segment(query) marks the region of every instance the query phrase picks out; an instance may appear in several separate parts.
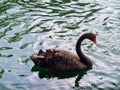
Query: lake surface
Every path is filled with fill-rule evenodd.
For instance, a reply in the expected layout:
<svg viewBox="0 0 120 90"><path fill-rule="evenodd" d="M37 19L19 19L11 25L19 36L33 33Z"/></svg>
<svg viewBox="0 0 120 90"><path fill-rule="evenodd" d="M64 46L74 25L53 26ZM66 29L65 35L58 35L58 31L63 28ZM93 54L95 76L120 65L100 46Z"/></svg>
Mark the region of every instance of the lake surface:
<svg viewBox="0 0 120 90"><path fill-rule="evenodd" d="M0 90L120 90L120 0L0 0ZM92 32L96 34L98 43L99 44L95 45L88 40L85 40L82 45L82 48L85 54L86 54L92 59L93 63L93 69L86 72L80 72L84 74L82 76L79 72L69 73L61 73L50 71L51 72L46 71L42 68L38 68L37 66L34 66L33 62L29 58L29 56L37 54L38 50L41 49L45 50L50 48L53 49L63 49L68 50L75 53L75 45L78 38L83 34L88 32Z"/></svg>

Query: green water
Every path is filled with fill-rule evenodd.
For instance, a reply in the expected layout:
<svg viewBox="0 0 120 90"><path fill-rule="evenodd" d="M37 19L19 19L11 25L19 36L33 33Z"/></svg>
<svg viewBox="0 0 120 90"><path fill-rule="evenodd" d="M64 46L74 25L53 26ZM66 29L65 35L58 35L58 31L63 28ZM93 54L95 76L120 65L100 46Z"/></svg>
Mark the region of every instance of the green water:
<svg viewBox="0 0 120 90"><path fill-rule="evenodd" d="M120 90L120 59L119 61L120 55L120 0L0 0L0 90ZM84 41L82 46L84 53L88 55L93 61L93 69L88 71L68 73L64 73L51 71L47 71L34 65L32 61L30 61L29 56L33 55L37 53L40 48L44 50L50 48L59 49L63 49L68 50L75 53L75 45L77 40L82 34L87 32L92 32L96 34L98 43L97 46L88 40Z"/></svg>

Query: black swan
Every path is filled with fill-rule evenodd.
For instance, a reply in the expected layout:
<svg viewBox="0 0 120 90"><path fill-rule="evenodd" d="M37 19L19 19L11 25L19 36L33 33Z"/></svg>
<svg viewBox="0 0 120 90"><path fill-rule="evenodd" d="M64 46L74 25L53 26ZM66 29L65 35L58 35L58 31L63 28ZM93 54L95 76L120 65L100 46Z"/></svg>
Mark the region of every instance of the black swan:
<svg viewBox="0 0 120 90"><path fill-rule="evenodd" d="M61 71L79 71L85 69L92 69L92 62L90 58L89 59L86 55L85 56L81 50L81 43L84 39L88 39L92 41L96 44L96 35L92 33L86 33L82 35L78 40L76 44L76 49L77 55L74 54L68 51L62 50L47 49L46 52L45 52L40 49L37 56L30 56L30 58L35 64L36 65L37 65L44 68L49 69Z"/></svg>

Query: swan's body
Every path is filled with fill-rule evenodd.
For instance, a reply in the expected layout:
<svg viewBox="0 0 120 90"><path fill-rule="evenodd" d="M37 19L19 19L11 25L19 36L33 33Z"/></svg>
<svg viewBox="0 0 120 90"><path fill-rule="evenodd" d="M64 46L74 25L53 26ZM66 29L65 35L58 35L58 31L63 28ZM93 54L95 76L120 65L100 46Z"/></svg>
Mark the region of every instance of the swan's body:
<svg viewBox="0 0 120 90"><path fill-rule="evenodd" d="M56 50L52 49L54 50L49 49L45 51L47 52L43 52L42 50L39 50L39 52L37 56L32 56L30 57L31 59L35 64L36 65L49 69L63 71L79 71L85 69L91 69L92 67L92 61L82 53L81 48L80 46L82 41L87 38L88 39L92 40L92 42L93 40L95 44L96 42L96 36L94 34L90 33L85 33L87 34L83 34L78 40L76 45L76 49L77 55L74 54L68 51L62 50Z"/></svg>

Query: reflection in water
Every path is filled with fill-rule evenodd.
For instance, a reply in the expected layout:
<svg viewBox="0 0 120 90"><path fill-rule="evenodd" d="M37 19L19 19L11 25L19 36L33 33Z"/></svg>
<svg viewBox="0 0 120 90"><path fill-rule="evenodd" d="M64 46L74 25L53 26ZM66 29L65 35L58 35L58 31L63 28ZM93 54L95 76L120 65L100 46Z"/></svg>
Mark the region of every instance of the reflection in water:
<svg viewBox="0 0 120 90"><path fill-rule="evenodd" d="M46 78L49 79L53 78L62 79L69 78L77 76L75 82L75 87L79 87L79 83L80 79L82 79L83 76L87 73L88 69L82 70L82 71L68 72L64 72L60 71L62 72L59 71L47 70L44 68L42 68L38 66L34 65L31 70L33 72L39 72L38 75L40 79Z"/></svg>
<svg viewBox="0 0 120 90"><path fill-rule="evenodd" d="M0 67L0 80L3 76L4 71L5 72L3 68Z"/></svg>

